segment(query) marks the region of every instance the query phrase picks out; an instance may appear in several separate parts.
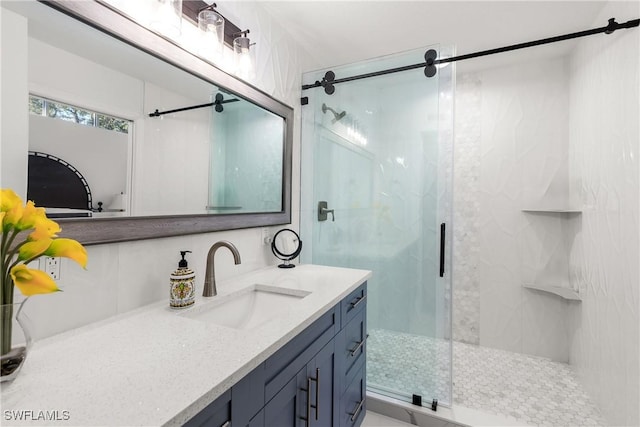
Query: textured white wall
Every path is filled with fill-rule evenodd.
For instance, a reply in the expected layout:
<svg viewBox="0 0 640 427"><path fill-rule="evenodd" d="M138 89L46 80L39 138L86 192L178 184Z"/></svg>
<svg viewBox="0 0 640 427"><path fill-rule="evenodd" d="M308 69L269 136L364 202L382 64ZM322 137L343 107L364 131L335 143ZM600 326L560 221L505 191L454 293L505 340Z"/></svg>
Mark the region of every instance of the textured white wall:
<svg viewBox="0 0 640 427"><path fill-rule="evenodd" d="M176 268L180 250L192 250L190 265L197 271L199 287L204 277L205 259L207 251L214 242L223 239L233 242L239 249L243 263L235 267L231 254L226 251L220 251L217 256L216 273L219 280L276 263L268 247L262 244L261 228L249 229L88 247L89 261L86 272L63 259L60 284L65 292L33 297L25 309L37 326L35 333L37 339L124 312L152 302L168 299L168 275ZM267 93L295 108L292 203L293 207L293 227L298 229L299 189L300 174L299 169L299 115L302 62L312 62L289 34L256 2L240 2L229 4L242 26L251 28L253 39L257 41L257 74L253 84ZM14 43L26 42L26 31L22 34L10 34ZM25 107L25 130L28 111ZM5 26L3 20L3 44ZM26 72L24 76L26 86Z"/></svg>
<svg viewBox="0 0 640 427"><path fill-rule="evenodd" d="M454 170L455 223L454 228L454 339L501 349L547 357L561 361L568 361L566 318L566 302L558 297L521 288L524 282L532 282L568 286L567 248L564 230L566 219L558 215L532 215L521 212L526 208L563 208L570 204L568 174L568 105L567 72L565 59L559 58L540 63L524 63L507 67L495 68L460 76L456 93L456 136Z"/></svg>
<svg viewBox="0 0 640 427"><path fill-rule="evenodd" d="M581 41L571 58L570 67L570 117L571 169L575 193L579 195L584 210L570 261L572 280L579 288L583 298L582 305L571 307L571 362L577 369L584 384L598 403L609 425L639 425L639 380L639 281L639 159L640 86L639 77L640 47L638 29L620 31L611 35L590 37ZM638 2L611 2L594 23L595 27L613 16L619 23L640 16L640 7Z"/></svg>

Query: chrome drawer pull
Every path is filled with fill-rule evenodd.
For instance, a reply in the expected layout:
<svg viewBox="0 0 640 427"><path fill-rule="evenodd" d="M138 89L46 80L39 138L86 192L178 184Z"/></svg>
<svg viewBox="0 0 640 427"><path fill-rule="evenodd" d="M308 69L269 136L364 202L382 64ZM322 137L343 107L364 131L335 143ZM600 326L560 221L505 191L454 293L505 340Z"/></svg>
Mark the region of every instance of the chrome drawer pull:
<svg viewBox="0 0 640 427"><path fill-rule="evenodd" d="M315 409L315 420L318 420L319 404L319 381L320 377L319 372L319 368L316 368L316 378L308 377L307 380L307 388L299 390L307 392L307 410L306 417L298 417L305 421L305 426L308 427L310 426L310 420L311 408ZM311 384L312 380L316 382L316 390L315 405L311 405L311 397L310 393L311 389Z"/></svg>
<svg viewBox="0 0 640 427"><path fill-rule="evenodd" d="M305 389L301 389L303 388L299 389L307 393L307 405L307 410L306 417L304 417L300 416L299 418L305 421L305 426L308 427L310 426L310 414L312 405L311 404L310 394L312 378L308 377L310 378L307 378L307 388Z"/></svg>
<svg viewBox="0 0 640 427"><path fill-rule="evenodd" d="M315 418L316 422L318 420L319 406L319 395L320 379L319 368L316 368L316 378L314 379L312 378L310 379L316 382L316 389L315 406L313 406L315 409Z"/></svg>
<svg viewBox="0 0 640 427"><path fill-rule="evenodd" d="M231 423L230 421L226 421L225 423L220 426L222 427L231 427Z"/></svg>
<svg viewBox="0 0 640 427"><path fill-rule="evenodd" d="M364 340L361 341L357 343L357 345L354 349L350 350L350 355L353 357L360 349L364 344L368 338L369 336L369 334L367 334Z"/></svg>
<svg viewBox="0 0 640 427"><path fill-rule="evenodd" d="M356 302L351 302L350 304L352 308L354 308L358 306L362 301L366 300L366 295L361 296L363 297L356 298L358 299L354 301Z"/></svg>
<svg viewBox="0 0 640 427"><path fill-rule="evenodd" d="M355 409L356 410L352 413L349 413L349 415L351 415L350 421L354 422L360 412L365 401L365 399L362 399L359 403Z"/></svg>

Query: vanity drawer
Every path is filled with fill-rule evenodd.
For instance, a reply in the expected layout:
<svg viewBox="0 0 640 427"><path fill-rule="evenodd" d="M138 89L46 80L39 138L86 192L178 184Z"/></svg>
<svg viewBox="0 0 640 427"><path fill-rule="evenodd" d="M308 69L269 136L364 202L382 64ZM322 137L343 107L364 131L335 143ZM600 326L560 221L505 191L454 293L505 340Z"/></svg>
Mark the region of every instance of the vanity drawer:
<svg viewBox="0 0 640 427"><path fill-rule="evenodd" d="M367 283L365 282L341 301L342 327L343 329L353 318L355 316L366 307L367 289Z"/></svg>
<svg viewBox="0 0 640 427"><path fill-rule="evenodd" d="M366 339L367 335L366 318L366 310L361 310L345 327L336 338L336 356L341 367L340 392L343 393L346 388L353 380L364 363L366 358Z"/></svg>
<svg viewBox="0 0 640 427"><path fill-rule="evenodd" d="M339 329L340 321L340 305L337 304L279 350L264 363L265 382L264 397L266 403L279 391L285 386L292 376L308 363L335 335Z"/></svg>
<svg viewBox="0 0 640 427"><path fill-rule="evenodd" d="M366 411L366 366L363 364L353 381L350 383L341 399L340 418L340 427L355 427L360 426L364 418Z"/></svg>

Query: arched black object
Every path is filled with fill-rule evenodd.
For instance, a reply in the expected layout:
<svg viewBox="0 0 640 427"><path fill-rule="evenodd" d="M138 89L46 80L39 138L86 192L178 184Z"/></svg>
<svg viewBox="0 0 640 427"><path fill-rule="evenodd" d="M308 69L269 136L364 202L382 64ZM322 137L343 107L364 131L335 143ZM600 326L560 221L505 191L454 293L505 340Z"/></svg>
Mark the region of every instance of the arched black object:
<svg viewBox="0 0 640 427"><path fill-rule="evenodd" d="M86 180L78 170L67 162L55 156L41 152L29 151L28 162L28 176L27 199L32 201L39 207L80 209L85 210L92 210L92 200L91 191Z"/></svg>
<svg viewBox="0 0 640 427"><path fill-rule="evenodd" d="M285 262L277 266L280 268L293 268L296 266L288 262L299 256L301 252L302 248L302 242L300 239L298 234L293 230L286 228L279 231L275 234L271 243L271 248L274 255ZM288 232L293 234L295 240L298 244L292 253L286 253L281 250L276 244L278 235L284 232Z"/></svg>

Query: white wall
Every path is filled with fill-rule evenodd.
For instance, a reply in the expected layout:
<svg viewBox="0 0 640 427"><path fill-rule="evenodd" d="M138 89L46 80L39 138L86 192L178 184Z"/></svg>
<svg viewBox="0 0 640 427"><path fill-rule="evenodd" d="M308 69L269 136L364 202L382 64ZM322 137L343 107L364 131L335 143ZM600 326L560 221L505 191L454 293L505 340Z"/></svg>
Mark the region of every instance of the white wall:
<svg viewBox="0 0 640 427"><path fill-rule="evenodd" d="M139 117L142 113L140 101L144 91L143 81L130 76L54 46L46 42L30 36L28 42L28 54L29 68L28 75L29 89L32 93L81 107L123 118L132 119Z"/></svg>
<svg viewBox="0 0 640 427"><path fill-rule="evenodd" d="M26 78L28 66L27 51L27 23L26 18L0 7L0 50L2 57L0 72L0 91L1 95L0 108L0 188L11 188L22 197L26 196L27 182L27 177L25 173L27 166L28 138L28 116L25 109L16 108L16 100L22 101L22 105L27 105L28 99L28 88Z"/></svg>
<svg viewBox="0 0 640 427"><path fill-rule="evenodd" d="M132 215L204 214L208 199L210 130L210 111L206 109L196 109L189 111L164 115L160 118L152 118L146 117L136 122L136 143L134 149L133 187L132 194ZM184 106L195 105L203 102L149 82L145 82L142 111L168 110ZM205 93L205 102L209 101Z"/></svg>
<svg viewBox="0 0 640 427"><path fill-rule="evenodd" d="M276 263L268 247L262 244L261 228L251 229L88 247L89 260L86 272L71 263L63 262L60 283L65 292L34 297L29 302L28 313L36 326L36 339L124 312L155 301L168 300L168 275L176 268L180 250L192 250L190 265L196 270L199 286L203 282L206 252L214 242L223 239L236 243L243 263L235 267L231 254L220 250L217 255L216 273L220 286L224 286L223 279L245 272ZM298 229L299 189L300 174L299 169L299 112L302 63L306 55L287 32L257 3L229 3L229 13L238 17L242 26L251 28L251 34L257 42L257 74L254 84L260 89L295 108L293 167L293 227ZM19 47L27 44L26 31L9 34L11 41ZM3 72L5 63L4 28L11 28L3 22ZM26 90L24 92L24 110L24 123L27 127ZM23 148L26 154L26 137ZM2 8L3 17L7 12ZM24 83L26 89L26 72ZM5 119L3 107L3 124Z"/></svg>
<svg viewBox="0 0 640 427"><path fill-rule="evenodd" d="M584 210L570 262L572 279L583 296L582 305L571 307L571 360L587 389L597 402L610 425L640 425L639 406L639 335L640 331L639 298L639 191L640 87L639 74L640 48L638 28L583 39L571 57L570 68L570 126L571 168L575 193L579 195ZM640 7L638 2L611 2L594 22L594 28L613 16L620 23L640 16Z"/></svg>

